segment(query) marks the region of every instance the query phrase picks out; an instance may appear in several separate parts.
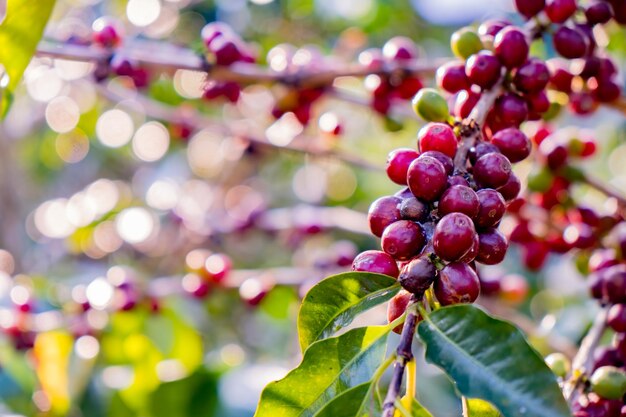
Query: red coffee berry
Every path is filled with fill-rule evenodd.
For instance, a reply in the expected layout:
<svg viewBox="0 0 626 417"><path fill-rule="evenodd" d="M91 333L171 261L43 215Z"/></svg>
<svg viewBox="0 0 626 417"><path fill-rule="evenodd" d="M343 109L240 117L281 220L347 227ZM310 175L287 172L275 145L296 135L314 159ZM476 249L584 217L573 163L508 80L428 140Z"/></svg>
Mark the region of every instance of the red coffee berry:
<svg viewBox="0 0 626 417"><path fill-rule="evenodd" d="M521 189L521 183L518 177L512 173L509 178L506 184L498 188L497 190L501 195L505 201L509 202L513 200L518 196Z"/></svg>
<svg viewBox="0 0 626 417"><path fill-rule="evenodd" d="M488 265L494 265L502 262L506 254L508 247L508 242L505 236L498 230L494 228L490 228L479 233L479 250L475 261Z"/></svg>
<svg viewBox="0 0 626 417"><path fill-rule="evenodd" d="M462 258L472 249L476 232L472 220L466 215L462 213L451 213L444 216L436 225L433 237L433 244L435 253L444 260L449 261L456 261Z"/></svg>
<svg viewBox="0 0 626 417"><path fill-rule="evenodd" d="M398 278L398 280L404 289L414 294L421 295L428 289L435 279L437 274L437 270L432 262L427 255L424 255L412 260L403 267Z"/></svg>
<svg viewBox="0 0 626 417"><path fill-rule="evenodd" d="M588 23L592 25L599 24L603 24L608 22L612 18L613 12L611 6L608 2L604 1L594 1L587 6L585 10L585 16Z"/></svg>
<svg viewBox="0 0 626 417"><path fill-rule="evenodd" d="M418 51L414 42L409 38L400 36L396 36L388 40L384 45L382 49L383 56L387 59L397 61L408 60L416 58L418 55Z"/></svg>
<svg viewBox="0 0 626 417"><path fill-rule="evenodd" d="M600 271L602 278L602 295L604 300L614 303L626 303L626 265L620 264L608 268L605 270Z"/></svg>
<svg viewBox="0 0 626 417"><path fill-rule="evenodd" d="M607 322L608 326L612 328L616 332L622 333L626 333L626 305L622 304L615 304L608 310Z"/></svg>
<svg viewBox="0 0 626 417"><path fill-rule="evenodd" d="M579 115L587 115L595 111L598 107L598 103L594 99L592 95L589 92L581 91L577 92L571 93L569 99L570 99L569 104L570 109L575 113Z"/></svg>
<svg viewBox="0 0 626 417"><path fill-rule="evenodd" d="M500 77L501 69L501 64L497 57L491 51L481 51L471 56L467 61L465 68L466 74L470 82L477 85L483 89L487 89L493 86L497 82Z"/></svg>
<svg viewBox="0 0 626 417"><path fill-rule="evenodd" d="M515 93L505 93L499 97L496 101L493 112L496 121L501 125L505 127L517 127L527 119L528 115L528 106L525 100Z"/></svg>
<svg viewBox="0 0 626 417"><path fill-rule="evenodd" d="M368 213L368 219L371 231L376 236L381 237L386 227L395 222L401 219L399 206L402 201L400 198L393 196L385 196L376 200L370 205Z"/></svg>
<svg viewBox="0 0 626 417"><path fill-rule="evenodd" d="M524 32L516 27L512 26L508 26L498 32L494 40L494 48L496 56L498 57L504 66L510 69L518 67L524 63L528 57L529 47L529 43Z"/></svg>
<svg viewBox="0 0 626 417"><path fill-rule="evenodd" d="M418 143L420 152L437 151L442 153L452 158L455 156L458 144L458 140L453 130L449 125L442 123L437 123L431 122L421 128L418 133Z"/></svg>
<svg viewBox="0 0 626 417"><path fill-rule="evenodd" d="M437 85L444 90L451 93L455 93L462 90L466 90L470 88L470 83L465 72L465 64L460 61L451 61L439 67L436 73L436 77Z"/></svg>
<svg viewBox="0 0 626 417"><path fill-rule="evenodd" d="M568 93L572 91L572 83L574 76L569 70L566 61L560 58L554 58L547 61L546 63L550 71L550 83L556 90Z"/></svg>
<svg viewBox="0 0 626 417"><path fill-rule="evenodd" d="M98 45L107 48L112 48L117 46L121 43L122 35L122 29L120 23L112 18L104 16L99 18L93 22L92 29L93 30L92 35L93 42Z"/></svg>
<svg viewBox="0 0 626 417"><path fill-rule="evenodd" d="M509 161L513 163L521 161L527 158L530 154L532 146L530 141L526 135L517 128L507 128L496 133L492 138L492 143L497 146L501 153L509 159Z"/></svg>
<svg viewBox="0 0 626 417"><path fill-rule="evenodd" d="M503 196L497 191L493 189L482 189L477 192L477 196L479 200L479 212L475 219L476 225L480 228L486 228L495 226L502 218L506 210L506 205Z"/></svg>
<svg viewBox="0 0 626 417"><path fill-rule="evenodd" d="M482 188L497 188L506 184L512 172L510 161L502 154L493 152L482 156L475 162L473 169L473 174L475 179Z"/></svg>
<svg viewBox="0 0 626 417"><path fill-rule="evenodd" d="M472 218L473 218L479 213L479 200L476 192L467 186L461 185L454 185L446 190L440 198L438 208L439 214L443 215L455 212L463 213Z"/></svg>
<svg viewBox="0 0 626 417"><path fill-rule="evenodd" d="M404 314L413 294L405 290L400 290L400 292L393 297L389 302L387 308L387 319L388 323L392 322ZM398 334L401 334L404 324L402 323L394 328L393 331Z"/></svg>
<svg viewBox="0 0 626 417"><path fill-rule="evenodd" d="M434 285L435 295L438 301L443 305L449 305L461 303L471 303L476 300L480 292L480 282L476 273L467 263L454 262L447 265L440 271L439 276Z"/></svg>
<svg viewBox="0 0 626 417"><path fill-rule="evenodd" d="M412 162L409 168L407 176L408 185L412 193L417 197L426 201L433 201L438 198L445 189L447 185L447 175L444 166L435 158L428 156L421 156Z"/></svg>
<svg viewBox="0 0 626 417"><path fill-rule="evenodd" d="M439 161L443 165L447 175L451 175L453 173L454 167L453 159L439 151L427 151L420 154L420 157L424 157L426 156L431 157Z"/></svg>
<svg viewBox="0 0 626 417"><path fill-rule="evenodd" d="M416 151L408 148L398 148L389 153L387 160L386 172L391 180L396 183L402 185L407 185L407 174L408 168L412 161L416 159L419 155Z"/></svg>
<svg viewBox="0 0 626 417"><path fill-rule="evenodd" d="M548 0L547 4L545 8L545 12L549 19L554 23L563 23L573 15L576 11L577 7L576 0Z"/></svg>
<svg viewBox="0 0 626 417"><path fill-rule="evenodd" d="M425 238L421 228L417 223L406 220L399 220L386 228L382 236L381 244L383 251L390 255L394 258L400 260L406 260L419 253L424 245Z"/></svg>
<svg viewBox="0 0 626 417"><path fill-rule="evenodd" d="M528 19L532 18L544 9L545 5L545 0L515 0L515 5L519 13Z"/></svg>
<svg viewBox="0 0 626 417"><path fill-rule="evenodd" d="M467 118L476 104L480 98L480 93L476 93L472 91L468 90L459 92L456 98L454 106L454 115L461 118Z"/></svg>
<svg viewBox="0 0 626 417"><path fill-rule="evenodd" d="M495 37L499 31L508 26L512 24L508 21L504 20L493 19L484 21L479 27L478 30L478 34L482 36L488 35L489 36Z"/></svg>
<svg viewBox="0 0 626 417"><path fill-rule="evenodd" d="M500 151L498 147L491 143L487 142L483 142L481 141L470 149L468 156L470 161L472 165L476 163L476 160L485 155L492 152L499 153Z"/></svg>
<svg viewBox="0 0 626 417"><path fill-rule="evenodd" d="M515 74L514 81L516 88L520 91L526 93L531 93L540 91L544 89L550 80L550 73L546 64L541 60L537 58L531 58L519 67Z"/></svg>
<svg viewBox="0 0 626 417"><path fill-rule="evenodd" d="M381 251L370 250L360 253L354 260L352 266L352 270L355 271L369 272L382 274L397 278L399 273L397 265L394 259L386 253Z"/></svg>
<svg viewBox="0 0 626 417"><path fill-rule="evenodd" d="M584 34L580 30L566 26L560 26L554 34L553 39L554 46L557 52L562 56L569 59L581 58L587 53L588 47L588 42Z"/></svg>

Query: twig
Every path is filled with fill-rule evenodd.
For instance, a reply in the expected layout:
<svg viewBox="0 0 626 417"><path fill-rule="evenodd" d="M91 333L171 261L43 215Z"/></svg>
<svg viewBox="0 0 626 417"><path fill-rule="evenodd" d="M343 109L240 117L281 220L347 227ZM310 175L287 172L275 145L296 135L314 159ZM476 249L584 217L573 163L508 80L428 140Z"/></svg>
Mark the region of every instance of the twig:
<svg viewBox="0 0 626 417"><path fill-rule="evenodd" d="M564 387L564 396L571 406L577 400L577 390L584 381L585 375L590 372L593 366L593 355L595 350L598 345L606 327L606 323L608 312L610 306L604 306L597 314L589 331L582 342L579 350L572 362L572 370Z"/></svg>
<svg viewBox="0 0 626 417"><path fill-rule="evenodd" d="M480 98L467 118L463 122L461 131L462 141L454 160L455 170L462 173L466 171L468 152L480 138L482 134L482 129L487 116L495 101L501 91L501 79L492 88L482 93Z"/></svg>
<svg viewBox="0 0 626 417"><path fill-rule="evenodd" d="M587 173L585 173L582 182L599 191L609 197L615 198L622 207L626 207L626 196L622 195L619 191L612 187L608 184L602 181Z"/></svg>
<svg viewBox="0 0 626 417"><path fill-rule="evenodd" d="M328 69L310 68L292 72L276 71L260 65L240 62L227 66L216 66L207 64L205 60L190 50L161 42L133 40L120 48L113 50L90 46L44 41L40 43L36 52L38 56L77 61L97 62L109 59L112 53L117 53L144 65L168 71L183 69L208 72L211 79L244 83L257 83L261 82L276 83L306 87L330 86L335 79L348 76L363 77L373 74L381 75L401 72L416 75L432 75L446 59L424 60L412 60L387 62L376 69L354 63L332 66Z"/></svg>
<svg viewBox="0 0 626 417"><path fill-rule="evenodd" d="M396 351L396 361L389 388L383 406L383 412L382 417L393 417L395 409L395 402L399 394L407 362L413 359L412 344L417 323L417 313L415 309L415 305L410 304L407 316L401 335L400 341ZM415 300L413 296L411 302L415 304Z"/></svg>
<svg viewBox="0 0 626 417"><path fill-rule="evenodd" d="M148 116L172 123L189 125L199 130L206 129L214 131L225 138L238 138L263 147L283 150L311 155L320 158L338 159L354 166L373 171L381 170L383 168L356 156L332 149L322 148L317 145L315 138L307 137L301 134L295 137L290 143L283 145L274 144L266 136L255 136L244 126L234 124L227 126L188 107L182 108L170 106L148 98L121 86L112 83L107 86L99 86L98 91L101 95L111 101L116 102L127 100L133 100L139 103Z"/></svg>

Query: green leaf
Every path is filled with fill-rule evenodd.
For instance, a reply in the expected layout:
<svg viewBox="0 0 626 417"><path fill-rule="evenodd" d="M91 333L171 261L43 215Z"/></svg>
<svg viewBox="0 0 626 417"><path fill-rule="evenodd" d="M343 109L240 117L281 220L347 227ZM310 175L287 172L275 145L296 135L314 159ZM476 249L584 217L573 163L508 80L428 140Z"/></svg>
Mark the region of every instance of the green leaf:
<svg viewBox="0 0 626 417"><path fill-rule="evenodd" d="M411 416L414 417L433 417L431 413L420 403L416 400L418 399L413 398L411 412Z"/></svg>
<svg viewBox="0 0 626 417"><path fill-rule="evenodd" d="M320 411L315 414L315 417L337 417L339 416L346 417L355 416L353 417L372 416L379 414L380 412L377 402L372 395L372 389L374 385L371 380L348 390L333 399L324 406Z"/></svg>
<svg viewBox="0 0 626 417"><path fill-rule="evenodd" d="M391 331L390 326L373 326L354 329L340 336L319 341L311 345L307 350L300 365L281 380L268 384L263 391L255 417L313 417L339 395L370 380L373 374L380 365L385 356L387 335Z"/></svg>
<svg viewBox="0 0 626 417"><path fill-rule="evenodd" d="M303 301L298 316L298 324L299 338L302 351L314 342L330 336L340 329L350 324L356 315L390 299L400 290L396 280L385 275L361 272L350 272L331 276L321 281L308 292Z"/></svg>
<svg viewBox="0 0 626 417"><path fill-rule="evenodd" d="M12 95L33 55L40 40L55 3L55 0L39 0L35 2L27 0L9 0L7 6L7 13L5 19L0 26L0 63L4 68L8 77L8 82L0 103L1 114L4 116L8 110Z"/></svg>
<svg viewBox="0 0 626 417"><path fill-rule="evenodd" d="M555 378L540 356L526 341L522 333L510 323L493 318L472 305L457 305L439 309L428 316L418 327L419 334L426 346L426 360L440 366L455 382L460 392L465 396L487 400L497 407L502 414L508 417L567 417L571 415Z"/></svg>

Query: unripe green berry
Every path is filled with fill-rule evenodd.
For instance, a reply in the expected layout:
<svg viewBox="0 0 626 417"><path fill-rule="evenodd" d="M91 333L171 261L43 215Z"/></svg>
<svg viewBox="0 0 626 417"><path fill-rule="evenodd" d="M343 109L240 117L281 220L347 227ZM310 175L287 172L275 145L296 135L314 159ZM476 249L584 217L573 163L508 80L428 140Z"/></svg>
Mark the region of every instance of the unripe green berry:
<svg viewBox="0 0 626 417"><path fill-rule="evenodd" d="M478 52L483 49L483 44L477 32L472 27L465 27L454 32L451 38L451 48L453 53L458 57L462 59L466 59L470 56Z"/></svg>
<svg viewBox="0 0 626 417"><path fill-rule="evenodd" d="M606 399L621 399L626 392L626 373L618 368L613 366L602 366L594 372L590 379L592 391Z"/></svg>
<svg viewBox="0 0 626 417"><path fill-rule="evenodd" d="M530 172L527 178L527 186L529 190L537 192L543 192L547 191L550 187L553 181L553 176L548 167L543 167L538 169L537 169Z"/></svg>
<svg viewBox="0 0 626 417"><path fill-rule="evenodd" d="M545 357L545 362L555 375L559 377L563 378L569 373L570 369L570 361L565 355L561 353L555 352Z"/></svg>
<svg viewBox="0 0 626 417"><path fill-rule="evenodd" d="M414 110L420 117L427 121L438 122L446 122L449 118L449 111L447 101L435 89L429 88L422 88L415 96L412 102Z"/></svg>

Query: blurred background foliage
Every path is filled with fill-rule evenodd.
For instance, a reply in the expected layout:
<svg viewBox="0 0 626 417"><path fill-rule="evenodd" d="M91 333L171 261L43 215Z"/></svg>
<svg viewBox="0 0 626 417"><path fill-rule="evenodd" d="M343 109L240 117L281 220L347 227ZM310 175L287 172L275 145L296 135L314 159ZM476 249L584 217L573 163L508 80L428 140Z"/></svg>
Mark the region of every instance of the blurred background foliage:
<svg viewBox="0 0 626 417"><path fill-rule="evenodd" d="M382 173L361 169L337 159L259 148L204 130L194 132L188 141L179 134L181 127L154 120L133 94L112 101L92 79L93 65L35 58L27 70L11 110L0 131L0 243L5 250L0 253L0 325L7 331L0 339L0 391L2 414L105 417L252 416L263 385L281 376L299 361L295 321L300 297L315 280L348 267L337 265L337 256L377 247L373 236L339 228L318 231L317 219L305 210L294 215L293 226L276 231L245 230L244 224L257 214L273 208L307 206L343 206L364 214L373 199L397 191ZM226 21L255 47L262 63L268 50L278 44L313 45L340 61L353 62L361 49L381 45L392 36L405 35L417 42L425 59L449 56L448 36L459 26L512 12L509 0L217 0L58 0L45 38L64 41L71 36L88 36L92 22L103 14L117 17L124 25L127 39L151 39L201 50L200 30L208 21ZM508 306L540 324L532 339L540 351L547 354L546 335L557 333L575 344L593 314L593 304L586 304L583 279L567 259L553 258L541 274L530 274L522 268L517 251L511 250L502 268L526 275L532 288L525 302L510 301ZM200 101L202 80L190 73L156 74L145 94L183 114L190 107L231 126L250 126L264 132L270 125L271 89L266 86L249 86L238 105ZM329 110L338 115L345 133L329 139L337 151L358 156L381 167L389 149L414 145L419 122L405 119L395 132L368 108L329 98L315 105L313 121ZM170 291L167 277L184 275L187 254L199 248L229 255L236 270L260 270L247 276L243 284L216 288L204 299ZM607 109L583 119L563 113L557 123L584 127L599 139L601 155L589 167L622 189L626 189L626 152L622 116ZM420 363L419 399L439 417L459 415L459 401L446 377L430 366ZM129 309L80 311L80 302L88 301L105 307L121 296L118 283L127 281L142 289L158 289ZM29 350L18 349L11 333L19 316L15 307L31 300L36 316L28 316L38 334L20 334ZM307 268L316 272L290 278L295 285L273 285L263 278L263 268L287 266ZM606 41L621 62L626 51L624 33L615 26ZM349 78L338 80L344 88L363 94L362 80ZM579 190L587 203L601 207L605 198L589 190ZM362 322L384 322L385 313L375 309L362 317ZM314 122L306 129L312 137L321 137ZM532 161L515 168L528 173Z"/></svg>

